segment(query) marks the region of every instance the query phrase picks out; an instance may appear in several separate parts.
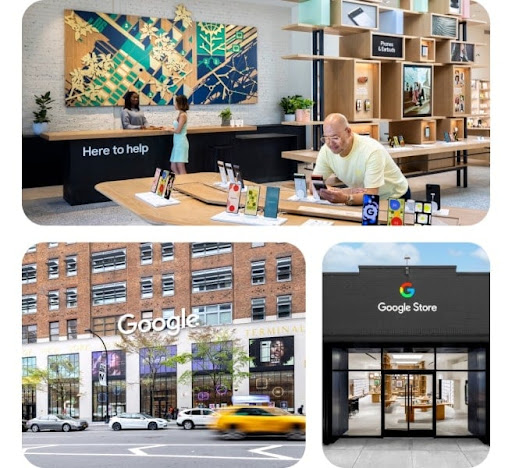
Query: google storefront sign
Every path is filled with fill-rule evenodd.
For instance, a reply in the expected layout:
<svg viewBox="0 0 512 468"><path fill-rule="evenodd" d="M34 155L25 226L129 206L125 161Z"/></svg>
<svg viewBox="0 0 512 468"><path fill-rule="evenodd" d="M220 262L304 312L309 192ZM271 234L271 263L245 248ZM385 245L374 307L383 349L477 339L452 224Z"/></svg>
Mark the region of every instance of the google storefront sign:
<svg viewBox="0 0 512 468"><path fill-rule="evenodd" d="M401 315L408 312L437 312L439 307L435 304L425 304L418 302L409 303L405 302L397 304L389 304L385 302L378 302L377 309L381 312L389 312ZM411 298L415 295L416 291L411 282L403 282L399 288L399 292L402 297L407 299Z"/></svg>

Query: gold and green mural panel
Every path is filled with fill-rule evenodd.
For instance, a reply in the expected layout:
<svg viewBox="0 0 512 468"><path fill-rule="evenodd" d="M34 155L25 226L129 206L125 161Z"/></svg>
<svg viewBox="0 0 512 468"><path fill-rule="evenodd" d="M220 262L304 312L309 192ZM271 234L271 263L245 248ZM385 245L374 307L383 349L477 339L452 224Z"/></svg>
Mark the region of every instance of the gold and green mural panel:
<svg viewBox="0 0 512 468"><path fill-rule="evenodd" d="M256 103L258 95L257 54L257 31L255 27L220 24L193 21L190 13L181 4L176 10L174 19L170 19L70 10L65 10L65 91L66 105L72 107L124 105L124 95L129 90L138 91L142 105L172 105L174 95L185 94L193 104L245 104Z"/></svg>

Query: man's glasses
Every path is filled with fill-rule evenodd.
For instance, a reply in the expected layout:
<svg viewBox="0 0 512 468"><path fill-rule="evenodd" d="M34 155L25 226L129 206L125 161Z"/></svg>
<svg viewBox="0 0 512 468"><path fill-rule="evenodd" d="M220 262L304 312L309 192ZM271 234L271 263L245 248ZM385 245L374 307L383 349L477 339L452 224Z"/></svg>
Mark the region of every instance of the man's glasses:
<svg viewBox="0 0 512 468"><path fill-rule="evenodd" d="M336 144L340 142L341 138L338 136L333 136L329 137L323 136L320 139L323 145L324 144L330 141Z"/></svg>

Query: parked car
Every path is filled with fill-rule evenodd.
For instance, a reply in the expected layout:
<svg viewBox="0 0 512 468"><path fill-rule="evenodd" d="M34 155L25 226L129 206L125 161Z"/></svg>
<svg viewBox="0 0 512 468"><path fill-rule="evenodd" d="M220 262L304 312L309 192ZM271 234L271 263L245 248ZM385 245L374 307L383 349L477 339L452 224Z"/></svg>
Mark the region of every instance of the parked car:
<svg viewBox="0 0 512 468"><path fill-rule="evenodd" d="M27 428L33 432L45 431L44 430L68 432L72 430L85 430L88 426L87 421L73 418L69 416L60 414L52 414L48 415L43 415L27 421Z"/></svg>
<svg viewBox="0 0 512 468"><path fill-rule="evenodd" d="M27 420L23 419L22 420L22 432L24 432L28 431Z"/></svg>
<svg viewBox="0 0 512 468"><path fill-rule="evenodd" d="M109 422L109 425L113 430L118 431L122 429L145 429L154 430L164 428L166 428L168 423L165 419L153 417L153 416L143 413L120 413L120 414L111 418Z"/></svg>
<svg viewBox="0 0 512 468"><path fill-rule="evenodd" d="M277 435L283 435L289 438L300 439L304 438L305 434L306 418L301 415L294 415L280 408L263 406L230 406L219 411L218 416L209 427L217 431L226 438L235 439L240 439L248 435L272 434Z"/></svg>
<svg viewBox="0 0 512 468"><path fill-rule="evenodd" d="M216 414L214 410L206 408L191 408L179 412L176 421L177 425L183 427L186 431L194 428L197 426L207 426L213 422L216 416Z"/></svg>

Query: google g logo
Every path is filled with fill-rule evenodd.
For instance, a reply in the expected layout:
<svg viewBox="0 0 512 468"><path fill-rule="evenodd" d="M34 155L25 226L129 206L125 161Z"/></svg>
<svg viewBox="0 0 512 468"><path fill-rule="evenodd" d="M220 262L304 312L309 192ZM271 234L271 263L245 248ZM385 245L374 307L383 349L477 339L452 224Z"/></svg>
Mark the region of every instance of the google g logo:
<svg viewBox="0 0 512 468"><path fill-rule="evenodd" d="M412 283L408 282L406 282L401 285L399 290L402 297L406 298L410 298L415 294L415 290L412 286Z"/></svg>

